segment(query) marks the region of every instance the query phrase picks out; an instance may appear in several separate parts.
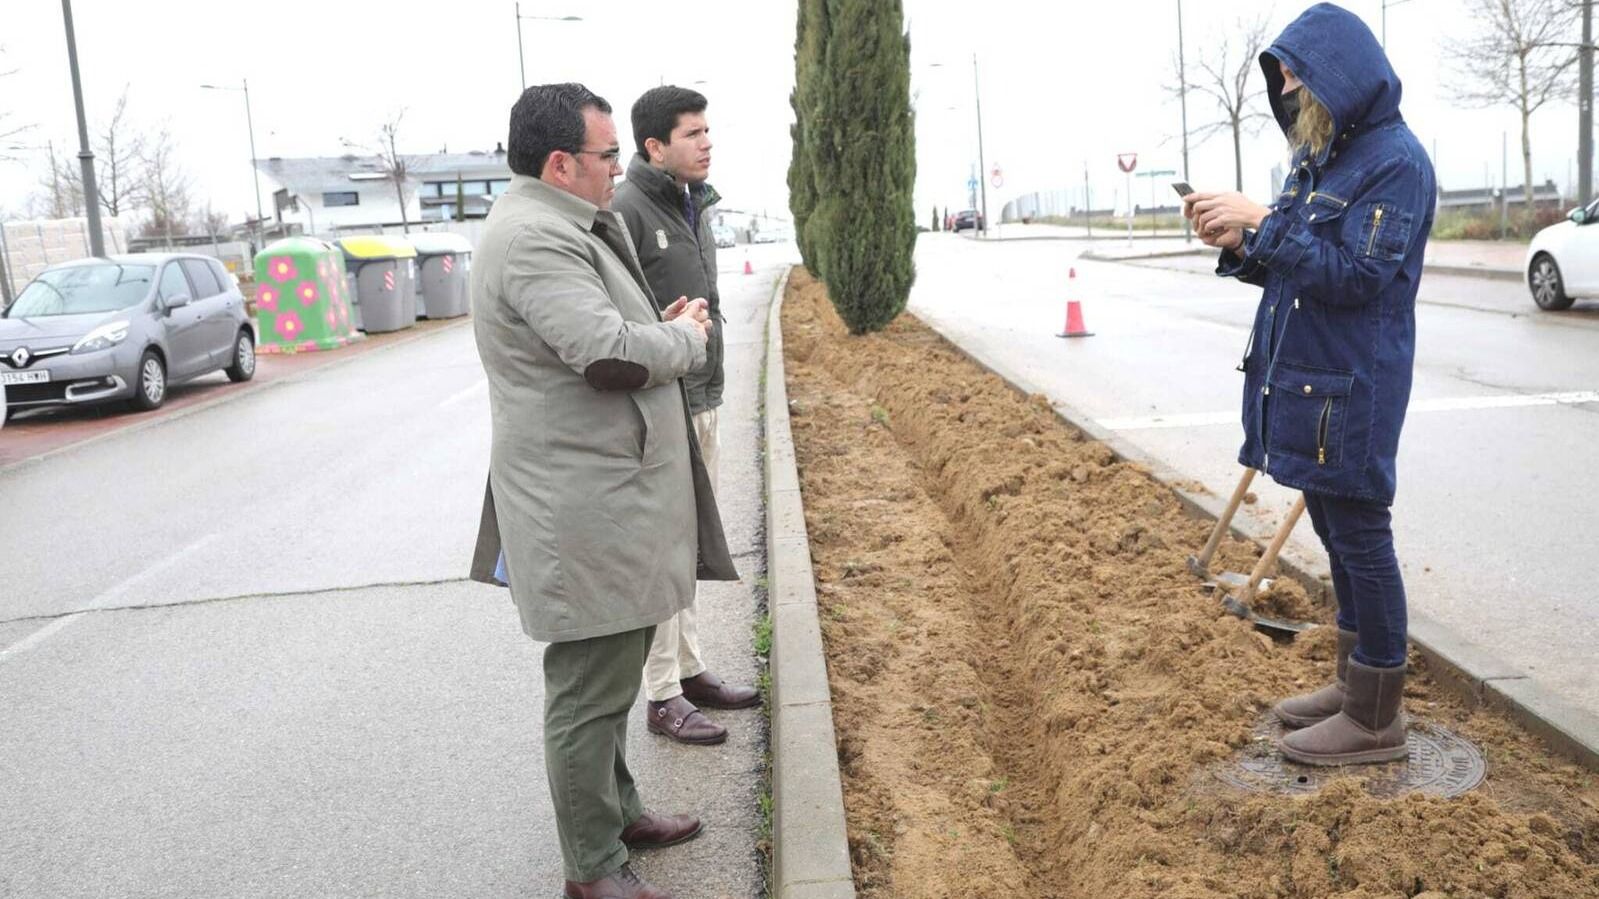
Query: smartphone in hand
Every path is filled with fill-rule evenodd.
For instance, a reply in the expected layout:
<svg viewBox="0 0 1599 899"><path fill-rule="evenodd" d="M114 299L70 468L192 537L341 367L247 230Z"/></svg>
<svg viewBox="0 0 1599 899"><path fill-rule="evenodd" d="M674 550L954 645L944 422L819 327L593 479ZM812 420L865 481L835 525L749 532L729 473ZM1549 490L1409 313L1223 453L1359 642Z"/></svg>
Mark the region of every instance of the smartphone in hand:
<svg viewBox="0 0 1599 899"><path fill-rule="evenodd" d="M1171 183L1173 188L1180 197L1185 197L1195 191L1187 182L1180 181Z"/></svg>

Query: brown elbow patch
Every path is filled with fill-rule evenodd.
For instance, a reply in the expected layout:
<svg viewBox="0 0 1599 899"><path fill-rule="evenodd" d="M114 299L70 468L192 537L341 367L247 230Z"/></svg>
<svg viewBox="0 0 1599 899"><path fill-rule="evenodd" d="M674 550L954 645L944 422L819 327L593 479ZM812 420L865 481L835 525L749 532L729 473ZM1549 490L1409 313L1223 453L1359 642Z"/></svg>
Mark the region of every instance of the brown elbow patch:
<svg viewBox="0 0 1599 899"><path fill-rule="evenodd" d="M601 359L590 364L584 371L584 378L589 385L598 390L636 390L644 387L648 379L648 370L638 363L617 359Z"/></svg>

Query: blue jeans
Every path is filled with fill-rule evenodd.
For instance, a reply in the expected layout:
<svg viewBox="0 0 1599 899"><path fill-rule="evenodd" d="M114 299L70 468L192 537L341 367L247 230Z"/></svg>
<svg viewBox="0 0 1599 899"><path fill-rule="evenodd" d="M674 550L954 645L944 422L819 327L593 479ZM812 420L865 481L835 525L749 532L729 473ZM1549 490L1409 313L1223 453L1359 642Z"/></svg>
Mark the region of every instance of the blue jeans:
<svg viewBox="0 0 1599 899"><path fill-rule="evenodd" d="M1334 589L1338 606L1337 623L1340 628L1357 633L1357 645L1351 657L1364 665L1388 668L1406 664L1407 601L1393 542L1390 509L1384 505L1305 492L1306 507L1314 529L1328 553Z"/></svg>

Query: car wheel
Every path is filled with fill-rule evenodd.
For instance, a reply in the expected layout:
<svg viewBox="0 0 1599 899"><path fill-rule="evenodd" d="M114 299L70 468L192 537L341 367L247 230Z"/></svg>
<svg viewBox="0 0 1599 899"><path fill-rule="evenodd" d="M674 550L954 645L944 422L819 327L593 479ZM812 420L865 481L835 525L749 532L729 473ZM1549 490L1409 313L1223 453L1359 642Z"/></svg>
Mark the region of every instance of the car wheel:
<svg viewBox="0 0 1599 899"><path fill-rule="evenodd" d="M236 337L232 364L225 369L226 376L233 382L243 382L252 379L256 369L256 357L253 337L249 331L240 329Z"/></svg>
<svg viewBox="0 0 1599 899"><path fill-rule="evenodd" d="M1559 268L1553 257L1547 254L1539 254L1534 260L1529 273L1529 284L1533 299L1539 308L1549 311L1565 310L1572 305L1574 299L1566 294Z"/></svg>
<svg viewBox="0 0 1599 899"><path fill-rule="evenodd" d="M155 410L164 403L167 393L167 370L160 356L152 350L146 350L141 357L136 375L137 381L133 398L131 402L134 408L141 411Z"/></svg>

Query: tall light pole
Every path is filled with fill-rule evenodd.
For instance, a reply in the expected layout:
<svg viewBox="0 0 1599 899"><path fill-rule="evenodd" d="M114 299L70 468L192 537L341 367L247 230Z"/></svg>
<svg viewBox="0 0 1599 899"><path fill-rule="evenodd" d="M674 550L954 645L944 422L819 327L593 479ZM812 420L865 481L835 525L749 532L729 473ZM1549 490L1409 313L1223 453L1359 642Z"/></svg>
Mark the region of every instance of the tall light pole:
<svg viewBox="0 0 1599 899"><path fill-rule="evenodd" d="M261 229L264 221L259 182L258 160L253 135L253 117L250 104L247 78L242 80L242 87L223 86L208 84L199 85L202 89L242 91L245 103L250 150L252 175L254 180L255 202L257 211L256 230L258 247L263 242Z"/></svg>
<svg viewBox="0 0 1599 899"><path fill-rule="evenodd" d="M105 255L93 161L94 155L90 148L76 47L70 0L62 0L65 29L80 141L79 157L82 171L82 186L88 224L91 256L101 257Z"/></svg>
<svg viewBox="0 0 1599 899"><path fill-rule="evenodd" d="M1184 58L1184 47L1182 9L1182 0L1177 0L1177 14L1180 91L1180 101L1182 121L1182 178L1187 183L1189 179L1189 158L1188 127L1186 111L1186 70ZM1185 243L1191 242L1192 238L1191 224L1185 215L1183 221Z"/></svg>
<svg viewBox="0 0 1599 899"><path fill-rule="evenodd" d="M978 177L981 194L980 221L982 235L986 238L988 220L986 204L986 191L987 177L984 151L977 55L973 53L974 91L979 159L978 163Z"/></svg>
<svg viewBox="0 0 1599 899"><path fill-rule="evenodd" d="M580 22L584 20L580 17L571 15L559 17L547 16L525 16L520 13L520 4L518 1L515 5L515 22L518 42L519 68L522 90L526 90L525 61L522 33L522 20L535 20L565 22Z"/></svg>
<svg viewBox="0 0 1599 899"><path fill-rule="evenodd" d="M1411 0L1380 0L1381 6L1381 42L1384 49L1386 48L1386 30L1387 10L1391 7L1401 5Z"/></svg>
<svg viewBox="0 0 1599 899"><path fill-rule="evenodd" d="M1592 198L1592 178L1594 147L1592 110L1594 49L1593 44L1593 0L1584 0L1581 13L1582 31L1582 41L1579 50L1579 95L1578 194L1577 205L1586 205Z"/></svg>

